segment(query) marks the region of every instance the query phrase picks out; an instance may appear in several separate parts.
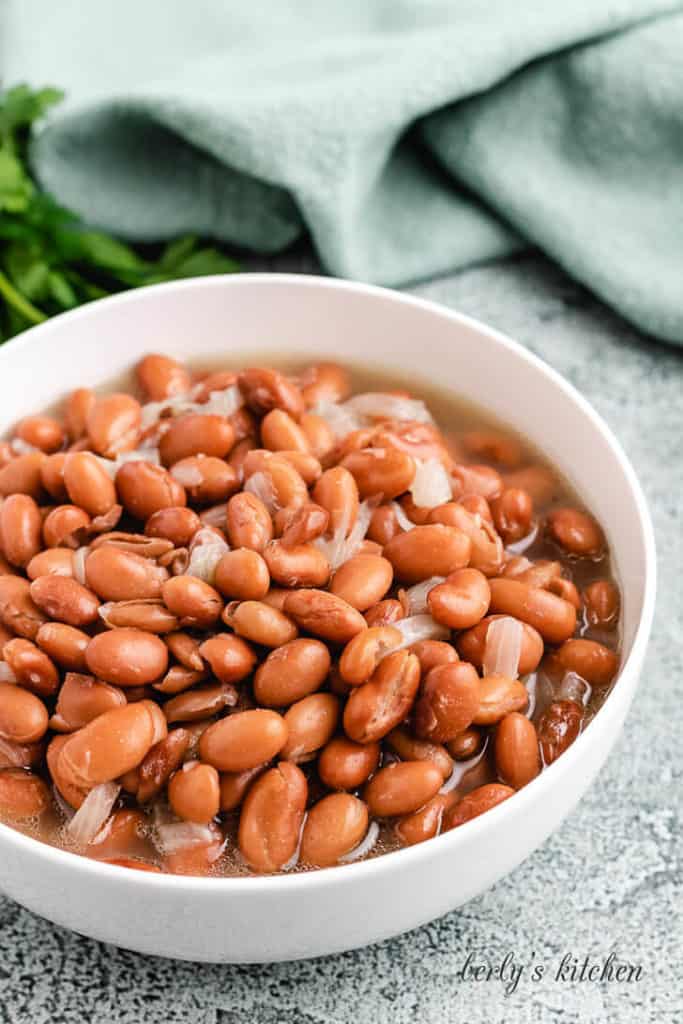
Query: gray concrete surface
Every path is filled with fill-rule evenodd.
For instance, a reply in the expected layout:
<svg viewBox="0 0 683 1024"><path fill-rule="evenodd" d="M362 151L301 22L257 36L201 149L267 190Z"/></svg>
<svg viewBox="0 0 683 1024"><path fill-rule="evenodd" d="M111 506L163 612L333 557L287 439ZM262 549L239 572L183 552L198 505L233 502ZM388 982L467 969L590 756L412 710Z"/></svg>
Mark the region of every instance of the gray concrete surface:
<svg viewBox="0 0 683 1024"><path fill-rule="evenodd" d="M478 268L412 289L418 294L461 309L507 331L564 373L591 401L617 433L640 475L652 508L658 536L660 579L657 619L641 686L623 735L602 776L560 830L521 867L480 898L426 927L374 947L315 961L252 968L175 963L115 949L64 931L0 897L0 1021L15 1024L242 1024L409 1024L518 1024L656 1024L683 1022L680 732L683 697L680 638L683 625L681 521L683 410L683 354L640 336L539 257L527 256L509 262ZM641 980L604 982L559 980L556 975L564 954L599 965L612 953L641 968ZM513 992L497 978L477 981L462 972L470 954L474 963L500 967L507 955L506 981L515 965L525 968ZM294 257L277 264L282 270L307 268L307 259ZM543 978L533 980L534 964L544 965Z"/></svg>

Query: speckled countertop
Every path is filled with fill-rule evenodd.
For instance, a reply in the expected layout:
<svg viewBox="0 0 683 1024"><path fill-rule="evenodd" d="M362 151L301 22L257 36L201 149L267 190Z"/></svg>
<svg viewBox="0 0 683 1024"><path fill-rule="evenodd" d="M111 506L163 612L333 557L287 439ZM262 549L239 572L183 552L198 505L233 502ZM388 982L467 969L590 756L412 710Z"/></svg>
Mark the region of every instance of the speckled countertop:
<svg viewBox="0 0 683 1024"><path fill-rule="evenodd" d="M633 462L650 501L657 533L660 573L657 617L641 685L622 737L599 779L560 830L517 870L484 895L438 921L402 937L355 952L313 961L257 967L196 965L162 960L115 949L55 927L0 896L0 1021L22 1024L329 1024L352 1021L356 1024L553 1024L679 1024L683 1019L683 882L681 868L681 734L683 600L680 507L683 477L683 353L644 339L538 257L527 257L479 268L414 288L415 293L470 313L510 333L568 377L612 426ZM600 964L612 953L642 968L639 982L556 981L556 972L565 953ZM502 964L507 954L506 982L516 964L526 966L513 992L497 978L477 981L462 971L471 953L474 963ZM295 258L277 264L281 270L308 267ZM532 964L544 964L544 977L534 982Z"/></svg>

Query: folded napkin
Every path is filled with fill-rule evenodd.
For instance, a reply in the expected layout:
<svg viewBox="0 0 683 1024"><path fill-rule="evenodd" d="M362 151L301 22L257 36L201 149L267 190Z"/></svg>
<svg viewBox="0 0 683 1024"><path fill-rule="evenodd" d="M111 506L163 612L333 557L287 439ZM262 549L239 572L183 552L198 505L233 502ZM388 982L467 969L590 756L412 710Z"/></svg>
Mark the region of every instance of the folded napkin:
<svg viewBox="0 0 683 1024"><path fill-rule="evenodd" d="M59 84L69 89L70 105L37 138L32 156L41 183L90 222L134 240L157 240L192 231L262 252L279 251L308 230L328 272L396 286L535 244L635 324L661 338L683 343L683 4L653 0L572 0L568 4L534 0L254 0L244 5L208 0L93 0L85 7L80 0L7 0L2 38L4 77Z"/></svg>

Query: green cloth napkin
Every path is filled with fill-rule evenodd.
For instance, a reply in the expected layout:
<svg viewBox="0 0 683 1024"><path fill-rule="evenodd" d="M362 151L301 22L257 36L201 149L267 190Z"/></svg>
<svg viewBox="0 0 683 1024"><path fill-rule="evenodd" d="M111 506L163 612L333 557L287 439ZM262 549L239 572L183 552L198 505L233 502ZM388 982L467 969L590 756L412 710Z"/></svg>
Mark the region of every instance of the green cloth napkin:
<svg viewBox="0 0 683 1024"><path fill-rule="evenodd" d="M71 90L72 106L37 138L33 153L37 174L45 187L91 222L135 240L158 240L191 230L262 252L280 251L308 229L325 267L334 274L394 285L429 276L535 244L639 327L669 341L683 342L683 4L653 0L516 0L281 0L229 3L216 0L91 0L47 5L41 0L10 0L4 51L28 49L31 27L41 21L43 66Z"/></svg>

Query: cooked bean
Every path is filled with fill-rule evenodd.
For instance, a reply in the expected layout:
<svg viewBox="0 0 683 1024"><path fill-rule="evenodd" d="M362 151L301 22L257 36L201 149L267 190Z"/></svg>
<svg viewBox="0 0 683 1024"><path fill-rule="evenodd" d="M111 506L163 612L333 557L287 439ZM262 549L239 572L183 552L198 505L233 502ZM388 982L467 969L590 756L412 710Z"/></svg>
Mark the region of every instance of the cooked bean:
<svg viewBox="0 0 683 1024"><path fill-rule="evenodd" d="M14 494L23 494L28 495L36 499L40 498L42 491L42 479L41 474L42 468L47 459L45 453L37 451L17 456L0 468L0 496L6 496Z"/></svg>
<svg viewBox="0 0 683 1024"><path fill-rule="evenodd" d="M456 642L458 650L462 658L470 662L480 669L482 668L486 644L487 631L491 622L503 616L497 615L488 615L478 625L460 634ZM535 671L543 657L544 649L543 639L538 631L524 621L518 671L521 676L529 674Z"/></svg>
<svg viewBox="0 0 683 1024"><path fill-rule="evenodd" d="M130 395L123 393L112 393L98 398L88 413L86 422L87 432L94 450L102 456L113 458L122 453L134 449L138 441L141 415L140 403Z"/></svg>
<svg viewBox="0 0 683 1024"><path fill-rule="evenodd" d="M479 707L473 717L474 725L491 725L498 722L509 713L523 710L528 705L528 694L524 685L521 681L508 678L502 675L491 675L479 680Z"/></svg>
<svg viewBox="0 0 683 1024"><path fill-rule="evenodd" d="M499 472L485 465L472 464L467 466L461 465L454 466L453 475L454 481L459 488L462 496L473 494L481 496L490 501L499 496L503 489L503 482Z"/></svg>
<svg viewBox="0 0 683 1024"><path fill-rule="evenodd" d="M276 648L296 638L298 631L295 623L278 609L264 602L252 601L244 601L234 605L228 605L222 618L238 635L263 646Z"/></svg>
<svg viewBox="0 0 683 1024"><path fill-rule="evenodd" d="M537 734L533 723L525 716L517 712L512 712L504 717L497 726L495 738L495 759L497 772L501 780L515 789L520 789L539 774L541 767Z"/></svg>
<svg viewBox="0 0 683 1024"><path fill-rule="evenodd" d="M408 583L416 583L433 576L447 576L451 573L466 566L469 560L471 545L466 535L457 529L439 524L417 526L410 531L397 535L384 546L384 557L392 564L397 578Z"/></svg>
<svg viewBox="0 0 683 1024"><path fill-rule="evenodd" d="M140 386L150 401L160 401L189 391L191 384L191 378L189 372L179 363L175 360L162 354L151 354L142 358L136 367L136 376Z"/></svg>
<svg viewBox="0 0 683 1024"><path fill-rule="evenodd" d="M368 538L384 546L401 531L394 509L391 505L380 505L373 510L367 534Z"/></svg>
<svg viewBox="0 0 683 1024"><path fill-rule="evenodd" d="M257 709L233 713L210 726L201 737L199 748L201 759L222 771L242 772L268 761L281 751L287 740L288 732L287 725L282 716L273 711L262 709Z"/></svg>
<svg viewBox="0 0 683 1024"><path fill-rule="evenodd" d="M263 558L272 579L278 584L288 587L322 587L328 582L331 569L327 558L323 552L312 544L303 544L295 546L286 546L280 541L274 540L267 544L263 552Z"/></svg>
<svg viewBox="0 0 683 1024"><path fill-rule="evenodd" d="M300 377L300 383L301 391L306 407L315 406L322 401L340 402L349 397L352 389L348 372L339 364L331 362L323 362L308 367Z"/></svg>
<svg viewBox="0 0 683 1024"><path fill-rule="evenodd" d="M134 855L149 856L152 852L151 843L145 835L146 827L146 818L140 811L128 808L124 808L114 812L87 846L86 855L98 859L108 859L127 854Z"/></svg>
<svg viewBox="0 0 683 1024"><path fill-rule="evenodd" d="M310 413L304 413L300 420L300 425L312 454L319 460L324 460L328 458L334 449L336 442L335 435L326 421L320 416Z"/></svg>
<svg viewBox="0 0 683 1024"><path fill-rule="evenodd" d="M91 452L75 452L67 454L64 465L64 478L65 486L71 502L92 516L104 515L111 510L117 501L116 488L107 471Z"/></svg>
<svg viewBox="0 0 683 1024"><path fill-rule="evenodd" d="M172 654L180 663L183 667L196 671L201 671L204 666L199 650L200 643L189 634L179 631L175 631L164 636L164 641Z"/></svg>
<svg viewBox="0 0 683 1024"><path fill-rule="evenodd" d="M127 702L125 694L122 690L87 675L74 672L67 672L59 693L54 717L50 720L50 727L60 732L66 731L70 732L81 728L102 714L115 708L124 706Z"/></svg>
<svg viewBox="0 0 683 1024"><path fill-rule="evenodd" d="M49 512L42 524L42 533L44 542L48 548L68 547L74 549L79 546L81 537L91 524L90 516L82 509L69 504L56 507Z"/></svg>
<svg viewBox="0 0 683 1024"><path fill-rule="evenodd" d="M464 730L453 739L447 743L447 749L450 755L457 761L463 761L468 760L478 754L483 746L484 735L476 726L472 726Z"/></svg>
<svg viewBox="0 0 683 1024"><path fill-rule="evenodd" d="M230 544L236 548L248 548L261 553L268 542L273 538L273 528L271 518L263 502L255 495L248 492L242 492L231 497L228 502L226 515L227 533Z"/></svg>
<svg viewBox="0 0 683 1024"><path fill-rule="evenodd" d="M129 514L140 520L147 520L155 513L161 510L185 505L186 501L185 490L178 478L162 467L142 460L125 462L116 473L115 483L120 502Z"/></svg>
<svg viewBox="0 0 683 1024"><path fill-rule="evenodd" d="M492 525L477 514L472 513L462 504L450 502L433 510L430 514L429 521L434 524L442 524L458 530L466 535L470 542L470 551L469 564L489 577L497 575L503 566L505 553L502 541Z"/></svg>
<svg viewBox="0 0 683 1024"><path fill-rule="evenodd" d="M427 761L434 764L440 771L445 781L451 774L453 769L453 762L447 750L443 745L416 738L406 728L396 728L384 738L388 746L404 761Z"/></svg>
<svg viewBox="0 0 683 1024"><path fill-rule="evenodd" d="M609 580L599 580L587 586L583 592L583 601L587 620L589 625L606 630L614 629L618 620L620 602L618 589Z"/></svg>
<svg viewBox="0 0 683 1024"><path fill-rule="evenodd" d="M158 679L166 670L168 662L168 654L166 646L158 636L134 628L122 628L99 634L91 639L85 652L88 668L97 677L119 686L130 687L144 685Z"/></svg>
<svg viewBox="0 0 683 1024"><path fill-rule="evenodd" d="M491 507L486 499L480 495L470 494L468 495L463 495L458 504L468 512L472 516L478 516L492 526L494 525L493 516L491 512Z"/></svg>
<svg viewBox="0 0 683 1024"><path fill-rule="evenodd" d="M286 599L284 605L285 613L291 617L301 628L333 643L346 643L359 632L366 629L367 625L362 615L344 600L330 593L315 589L300 589L291 593Z"/></svg>
<svg viewBox="0 0 683 1024"><path fill-rule="evenodd" d="M515 790L508 786L495 783L490 783L476 788L464 796L451 811L446 812L443 825L445 831L459 826L467 822L496 806L514 794Z"/></svg>
<svg viewBox="0 0 683 1024"><path fill-rule="evenodd" d="M170 731L150 749L136 770L137 776L137 783L135 793L137 801L142 804L150 801L158 795L166 784L171 775L182 763L190 743L190 735L188 730L183 728L177 728Z"/></svg>
<svg viewBox="0 0 683 1024"><path fill-rule="evenodd" d="M331 660L327 647L321 642L314 639L302 638L292 640L271 651L255 673L253 684L254 695L259 704L269 707L278 707L290 705L314 692L322 685L330 670Z"/></svg>
<svg viewBox="0 0 683 1024"><path fill-rule="evenodd" d="M496 462L502 466L513 469L520 465L522 458L522 450L520 442L515 438L497 431L487 430L472 430L464 434L461 440L464 448L468 455Z"/></svg>
<svg viewBox="0 0 683 1024"><path fill-rule="evenodd" d="M48 723L48 715L44 703L39 698L22 687L0 681L0 736L14 743L21 744L35 743L45 735Z"/></svg>
<svg viewBox="0 0 683 1024"><path fill-rule="evenodd" d="M573 582L565 578L558 577L551 580L546 587L549 591L569 602L579 612L582 606L581 598L577 588Z"/></svg>
<svg viewBox="0 0 683 1024"><path fill-rule="evenodd" d="M450 643L434 640L426 640L416 642L410 646L409 650L416 655L420 663L421 677L425 678L432 668L442 665L455 663L459 661L458 654Z"/></svg>
<svg viewBox="0 0 683 1024"><path fill-rule="evenodd" d="M239 485L237 472L226 462L222 459L204 455L197 455L180 460L171 467L172 478L182 487L193 504L214 505L227 501L228 497L236 491Z"/></svg>
<svg viewBox="0 0 683 1024"><path fill-rule="evenodd" d="M348 453L340 464L349 471L355 479L360 497L366 498L380 494L385 501L395 498L409 488L415 476L415 463L409 455L396 449L388 448L365 448L359 451Z"/></svg>
<svg viewBox="0 0 683 1024"><path fill-rule="evenodd" d="M34 499L27 494L14 494L4 499L0 507L0 546L5 557L13 566L25 567L42 548L41 532L42 524L41 514Z"/></svg>
<svg viewBox="0 0 683 1024"><path fill-rule="evenodd" d="M235 385L237 381L237 372L230 370L216 370L206 373L202 372L194 374L195 384L193 390L193 396L196 402L204 403L208 401L213 391L222 391Z"/></svg>
<svg viewBox="0 0 683 1024"><path fill-rule="evenodd" d="M420 738L439 743L449 742L471 724L480 709L480 681L473 666L464 661L437 666L429 672L423 683L420 695L415 706L415 731Z"/></svg>
<svg viewBox="0 0 683 1024"><path fill-rule="evenodd" d="M142 534L114 531L103 533L91 541L90 549L95 550L105 546L134 554L143 556L148 559L159 559L163 556L169 554L173 551L171 542L160 538L148 537Z"/></svg>
<svg viewBox="0 0 683 1024"><path fill-rule="evenodd" d="M445 812L452 806L456 798L453 793L443 794L438 793L422 807L416 811L400 818L396 825L395 831L399 839L407 846L414 845L434 837L439 834Z"/></svg>
<svg viewBox="0 0 683 1024"><path fill-rule="evenodd" d="M306 435L301 427L288 413L281 409L275 408L265 415L261 422L260 428L261 432L261 440L264 447L272 451L293 450L308 453L310 448Z"/></svg>
<svg viewBox="0 0 683 1024"><path fill-rule="evenodd" d="M222 683L235 683L240 681L250 674L256 663L256 654L249 644L241 637L225 633L221 633L207 639L199 646L198 651L201 657L209 663L212 672Z"/></svg>
<svg viewBox="0 0 683 1024"><path fill-rule="evenodd" d="M490 600L490 588L486 577L477 569L463 568L449 575L445 582L432 588L427 595L427 602L430 613L435 620L451 629L461 630L473 627L486 615Z"/></svg>
<svg viewBox="0 0 683 1024"><path fill-rule="evenodd" d="M48 697L55 693L59 685L59 674L54 664L45 652L40 649L35 643L23 638L15 638L4 644L2 651L2 657L14 672L18 684L42 697Z"/></svg>
<svg viewBox="0 0 683 1024"><path fill-rule="evenodd" d="M429 522L432 509L428 507L416 505L410 494L406 494L400 500L401 506L409 519L416 525L424 525Z"/></svg>
<svg viewBox="0 0 683 1024"><path fill-rule="evenodd" d="M274 521L276 532L280 537L281 543L286 547L296 547L307 543L322 535L327 529L329 518L327 511L312 501L300 507L293 509L282 509L276 512Z"/></svg>
<svg viewBox="0 0 683 1024"><path fill-rule="evenodd" d="M258 766L243 772L220 773L220 812L227 812L237 809L242 803L253 781L262 774L266 766Z"/></svg>
<svg viewBox="0 0 683 1024"><path fill-rule="evenodd" d="M554 762L574 741L580 733L583 719L583 710L580 705L573 701L564 700L551 703L542 715L538 722L537 729L539 743L544 765L548 765Z"/></svg>
<svg viewBox="0 0 683 1024"><path fill-rule="evenodd" d="M317 768L320 779L329 788L339 790L354 790L363 785L378 767L380 755L380 746L377 742L357 743L344 736L335 736L322 748L318 759Z"/></svg>
<svg viewBox="0 0 683 1024"><path fill-rule="evenodd" d="M358 512L359 502L359 496L357 484L352 474L342 466L335 466L325 471L315 485L312 492L312 496L315 502L328 512L329 518L328 533L333 534L344 527L346 536L355 524Z"/></svg>
<svg viewBox="0 0 683 1024"><path fill-rule="evenodd" d="M284 715L288 733L286 742L280 751L280 757L284 760L299 762L309 760L311 756L328 742L336 729L340 711L338 698L328 693L313 693L292 704Z"/></svg>
<svg viewBox="0 0 683 1024"><path fill-rule="evenodd" d="M50 618L76 627L80 627L91 624L98 619L99 600L93 592L75 580L64 576L48 575L36 578L30 585L30 595L35 604L47 614Z"/></svg>
<svg viewBox="0 0 683 1024"><path fill-rule="evenodd" d="M31 581L43 575L58 575L70 577L74 577L73 549L57 547L45 550L34 556L26 567L26 573Z"/></svg>
<svg viewBox="0 0 683 1024"><path fill-rule="evenodd" d="M76 672L86 671L85 650L91 638L84 632L65 623L49 622L42 625L36 634L35 641L42 650L62 668Z"/></svg>
<svg viewBox="0 0 683 1024"><path fill-rule="evenodd" d="M171 777L168 786L168 794L169 802L175 814L182 819L200 824L207 824L218 814L220 799L219 779L218 772L212 766L195 762L188 762Z"/></svg>
<svg viewBox="0 0 683 1024"><path fill-rule="evenodd" d="M533 502L528 492L519 488L507 488L496 498L491 501L491 510L495 527L505 542L509 544L520 540L528 535L531 529L533 513Z"/></svg>
<svg viewBox="0 0 683 1024"><path fill-rule="evenodd" d="M181 506L173 506L160 509L152 514L145 524L145 534L150 537L167 539L176 547L183 547L189 545L195 533L200 529L201 523L198 515L191 509Z"/></svg>
<svg viewBox="0 0 683 1024"><path fill-rule="evenodd" d="M23 820L36 819L47 810L50 804L50 794L43 780L22 768L6 768L0 771L0 814L15 820Z"/></svg>
<svg viewBox="0 0 683 1024"><path fill-rule="evenodd" d="M220 857L225 844L220 828L214 823L205 826L213 837L207 841L184 847L164 855L163 862L163 870L175 874L197 876L208 876L214 872L216 863Z"/></svg>
<svg viewBox="0 0 683 1024"><path fill-rule="evenodd" d="M321 867L332 866L359 844L367 831L368 823L368 810L363 801L347 793L333 793L319 800L309 811L302 833L301 856L302 861L311 865Z"/></svg>
<svg viewBox="0 0 683 1024"><path fill-rule="evenodd" d="M245 490L253 493L260 497L267 507L273 511L284 508L295 508L305 505L309 499L307 485L302 476L289 460L280 453L250 452L244 462Z"/></svg>
<svg viewBox="0 0 683 1024"><path fill-rule="evenodd" d="M492 612L512 616L534 627L547 642L559 644L571 637L576 627L576 610L570 603L546 590L530 586L513 579L498 578L490 580L491 599L490 608Z"/></svg>
<svg viewBox="0 0 683 1024"><path fill-rule="evenodd" d="M405 610L401 602L395 599L386 599L369 608L364 614L364 617L368 626L369 627L389 625L405 617Z"/></svg>
<svg viewBox="0 0 683 1024"><path fill-rule="evenodd" d="M67 456L67 452L58 452L49 456L43 463L40 470L41 479L43 487L53 499L61 503L65 503L68 497L64 480L64 468Z"/></svg>
<svg viewBox="0 0 683 1024"><path fill-rule="evenodd" d="M358 554L348 560L335 572L330 587L331 592L362 612L379 602L390 588L393 577L393 571L391 563L380 556L368 554Z"/></svg>
<svg viewBox="0 0 683 1024"><path fill-rule="evenodd" d="M382 660L369 681L355 688L348 698L343 717L344 729L349 738L360 743L374 742L385 736L406 717L415 699L419 685L420 675L419 663L416 657L404 649L388 655Z"/></svg>
<svg viewBox="0 0 683 1024"><path fill-rule="evenodd" d="M443 783L443 776L435 765L425 761L402 761L390 764L379 770L367 784L364 789L363 795L371 814L381 817L393 817L410 813L421 807L437 793Z"/></svg>
<svg viewBox="0 0 683 1024"><path fill-rule="evenodd" d="M160 680L153 683L153 689L161 693L171 695L182 693L207 678L208 673L205 668L198 670L189 669L181 665L172 665Z"/></svg>
<svg viewBox="0 0 683 1024"><path fill-rule="evenodd" d="M88 388L78 388L71 392L67 398L64 407L64 416L65 424L69 437L72 442L78 441L86 434L88 417L97 399L95 392Z"/></svg>
<svg viewBox="0 0 683 1024"><path fill-rule="evenodd" d="M540 559L530 564L526 558L517 559L513 558L506 565L502 574L506 577L511 577L521 582L526 583L534 587L547 588L552 581L561 577L562 567L560 561ZM517 562L522 563L517 566Z"/></svg>
<svg viewBox="0 0 683 1024"><path fill-rule="evenodd" d="M53 417L37 415L27 417L20 421L15 430L15 435L27 444L48 454L58 451L64 443L64 434L61 424Z"/></svg>
<svg viewBox="0 0 683 1024"><path fill-rule="evenodd" d="M0 578L0 622L15 634L31 639L34 639L41 625L46 622L46 616L32 600L29 581L18 576L3 574Z"/></svg>
<svg viewBox="0 0 683 1024"><path fill-rule="evenodd" d="M104 544L89 553L85 561L85 574L88 587L103 600L116 602L157 598L161 598L163 586L168 579L167 570L157 565L153 560L131 552L120 549L112 545Z"/></svg>
<svg viewBox="0 0 683 1024"><path fill-rule="evenodd" d="M256 414L262 416L274 409L279 409L289 414L295 421L299 419L304 409L303 398L297 386L283 374L271 368L258 368L247 369L238 374L238 383L247 404Z"/></svg>
<svg viewBox="0 0 683 1024"><path fill-rule="evenodd" d="M154 873L161 873L161 869L155 865L141 860L137 858L127 857L121 857L119 858L104 858L101 862L115 866Z"/></svg>
<svg viewBox="0 0 683 1024"><path fill-rule="evenodd" d="M547 524L550 535L554 541L570 554L578 556L596 556L602 553L605 544L603 532L597 522L588 514L572 508L560 508L552 511L547 518Z"/></svg>
<svg viewBox="0 0 683 1024"><path fill-rule="evenodd" d="M166 736L166 721L158 706L151 701L145 700L107 711L67 737L58 757L59 768L66 780L76 786L89 787L115 779L139 765L152 746Z"/></svg>
<svg viewBox="0 0 683 1024"><path fill-rule="evenodd" d="M277 871L291 860L297 849L306 803L308 788L305 777L299 768L289 762L282 762L275 767L267 771L253 782L245 799L240 816L238 839L240 852L252 869L261 872Z"/></svg>
<svg viewBox="0 0 683 1024"><path fill-rule="evenodd" d="M217 621L223 607L223 602L218 592L210 585L197 577L183 576L172 577L164 582L161 589L161 595L168 609L179 619L182 626L191 626L201 628L207 628Z"/></svg>
<svg viewBox="0 0 683 1024"><path fill-rule="evenodd" d="M159 442L159 449L161 460L164 466L171 466L183 459L201 454L223 459L227 455L235 443L235 431L230 422L224 417L210 414L189 413L173 419L170 426Z"/></svg>
<svg viewBox="0 0 683 1024"><path fill-rule="evenodd" d="M619 663L618 656L611 650L603 645L589 639L569 639L557 651L555 657L566 671L575 673L584 679L593 686L602 687L608 686L618 671Z"/></svg>

